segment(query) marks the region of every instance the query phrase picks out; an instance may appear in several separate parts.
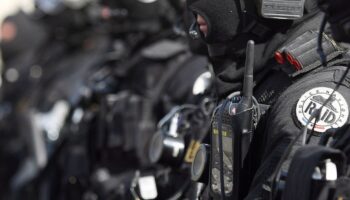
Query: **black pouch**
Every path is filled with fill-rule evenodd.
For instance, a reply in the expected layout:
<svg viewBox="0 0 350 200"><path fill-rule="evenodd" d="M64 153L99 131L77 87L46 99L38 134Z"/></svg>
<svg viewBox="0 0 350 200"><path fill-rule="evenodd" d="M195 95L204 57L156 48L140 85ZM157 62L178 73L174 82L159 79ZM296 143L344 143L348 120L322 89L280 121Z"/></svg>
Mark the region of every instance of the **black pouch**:
<svg viewBox="0 0 350 200"><path fill-rule="evenodd" d="M292 41L286 44L275 53L282 56L290 63L282 65L282 70L291 76L296 77L306 73L323 65L322 64L318 51L318 38L319 32L317 31L309 30ZM322 46L326 57L326 61L329 62L333 60L339 56L345 54L346 50L340 46L331 38L327 34L323 34Z"/></svg>

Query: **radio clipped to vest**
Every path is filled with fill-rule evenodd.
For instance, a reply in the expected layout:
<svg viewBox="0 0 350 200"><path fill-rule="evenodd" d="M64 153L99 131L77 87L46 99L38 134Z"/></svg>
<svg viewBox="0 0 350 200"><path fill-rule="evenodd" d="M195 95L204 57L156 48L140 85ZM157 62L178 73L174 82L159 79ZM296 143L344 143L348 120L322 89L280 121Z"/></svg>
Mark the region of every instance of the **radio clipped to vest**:
<svg viewBox="0 0 350 200"><path fill-rule="evenodd" d="M254 41L249 41L247 45L246 59L243 89L241 95L232 95L219 106L215 111L212 125L211 144L210 152L211 158L210 170L210 175L209 179L211 192L214 198L221 199L223 198L238 199L240 173L244 159L246 158L253 135L254 123L254 116L256 116L256 109L258 106L253 99L253 86L254 50Z"/></svg>

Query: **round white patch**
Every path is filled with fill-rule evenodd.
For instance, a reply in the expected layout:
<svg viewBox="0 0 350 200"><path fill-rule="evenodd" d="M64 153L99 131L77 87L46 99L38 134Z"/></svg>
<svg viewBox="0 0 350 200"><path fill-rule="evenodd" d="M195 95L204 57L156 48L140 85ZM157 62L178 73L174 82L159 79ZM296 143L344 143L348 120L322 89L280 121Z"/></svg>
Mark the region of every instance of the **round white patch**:
<svg viewBox="0 0 350 200"><path fill-rule="evenodd" d="M314 131L322 133L331 128L339 128L343 126L347 122L349 115L349 111L347 102L344 98L340 93L336 91L331 98L331 100L322 109L319 121L317 120ZM316 110L319 109L330 96L333 91L333 89L325 87L318 87L310 90L303 94L300 98L297 104L296 109L296 116L303 126L305 126L310 118L311 114ZM315 119L308 125L308 129L312 129L315 123Z"/></svg>

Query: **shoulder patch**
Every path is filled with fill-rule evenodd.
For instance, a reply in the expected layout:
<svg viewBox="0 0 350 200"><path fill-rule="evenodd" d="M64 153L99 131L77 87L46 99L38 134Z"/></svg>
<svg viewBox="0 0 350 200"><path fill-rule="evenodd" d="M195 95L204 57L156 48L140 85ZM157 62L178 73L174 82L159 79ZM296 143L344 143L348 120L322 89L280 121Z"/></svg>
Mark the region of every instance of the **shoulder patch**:
<svg viewBox="0 0 350 200"><path fill-rule="evenodd" d="M343 96L338 92L336 91L327 105L325 105L321 112L320 120L316 123L314 131L322 133L331 128L339 128L343 126L347 122L349 115L349 110L347 102ZM296 116L300 123L304 126L307 124L308 120L313 112L317 109L319 109L330 96L333 91L333 89L325 87L318 87L310 90L304 93L300 98L296 106ZM312 129L314 125L315 120L309 124L308 129Z"/></svg>

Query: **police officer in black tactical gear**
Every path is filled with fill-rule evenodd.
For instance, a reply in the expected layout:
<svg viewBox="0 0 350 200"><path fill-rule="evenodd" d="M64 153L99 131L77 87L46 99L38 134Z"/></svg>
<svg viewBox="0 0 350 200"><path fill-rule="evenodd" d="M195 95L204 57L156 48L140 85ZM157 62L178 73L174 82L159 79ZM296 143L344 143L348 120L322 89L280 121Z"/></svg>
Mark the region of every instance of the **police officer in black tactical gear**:
<svg viewBox="0 0 350 200"><path fill-rule="evenodd" d="M294 199L304 200L311 199L319 200L332 199L350 199L350 173L349 175L350 164L349 160L350 156L349 130L350 124L346 123L342 128L330 129L321 135L317 145L306 145L298 149L292 156L287 175L281 178L282 165L281 164L291 154L291 150L288 150L280 161L273 179L275 187L271 196L276 196L285 200ZM322 11L326 13L322 26L322 30L328 20L333 36L336 41L350 43L349 23L350 19L350 13L347 8L350 4L350 2L343 0L337 0L333 1L325 0L317 0ZM329 102L334 101L334 95L330 95L318 110L322 111L324 106L330 108ZM335 88L347 81L348 67ZM299 139L300 134L291 142L290 146ZM318 112L322 121L322 112ZM323 50L319 49L322 58Z"/></svg>
<svg viewBox="0 0 350 200"><path fill-rule="evenodd" d="M275 198L275 185L276 174L281 174L287 171L293 152L284 160L283 156L292 140L296 138L303 129L307 130L307 137L298 137L290 152L294 151L305 143L316 144L328 130L340 128L349 122L349 118L350 86L348 82L350 75L344 75L349 60L346 45L335 42L330 34L319 32L323 17L315 0L288 1L284 0L277 1L263 0L256 1L250 0L188 0L189 7L197 18L197 23L192 26L192 31L196 31L196 26L202 38L207 43L216 76L217 96L222 100L232 93L241 90L244 68L244 48L248 40L254 40L256 44L255 48L254 83L254 97L258 101L260 109L270 106L267 112L261 117L253 136L248 153L239 169L240 177L236 183L240 185L233 199L270 199ZM210 170L208 188L206 195L219 199L231 198L230 188L235 176L227 174L226 163L223 169L225 176L224 180L213 186L213 179L221 173ZM213 128L212 135L221 135L223 139L227 134L224 125L221 131ZM215 166L216 156L211 155L211 159L215 162L206 165ZM230 159L236 160L232 158L224 158L225 162L230 164ZM223 120L219 118L218 123L225 124ZM321 60L319 52L323 52ZM221 187L220 183L224 183L225 187ZM213 118L214 124L217 119Z"/></svg>

